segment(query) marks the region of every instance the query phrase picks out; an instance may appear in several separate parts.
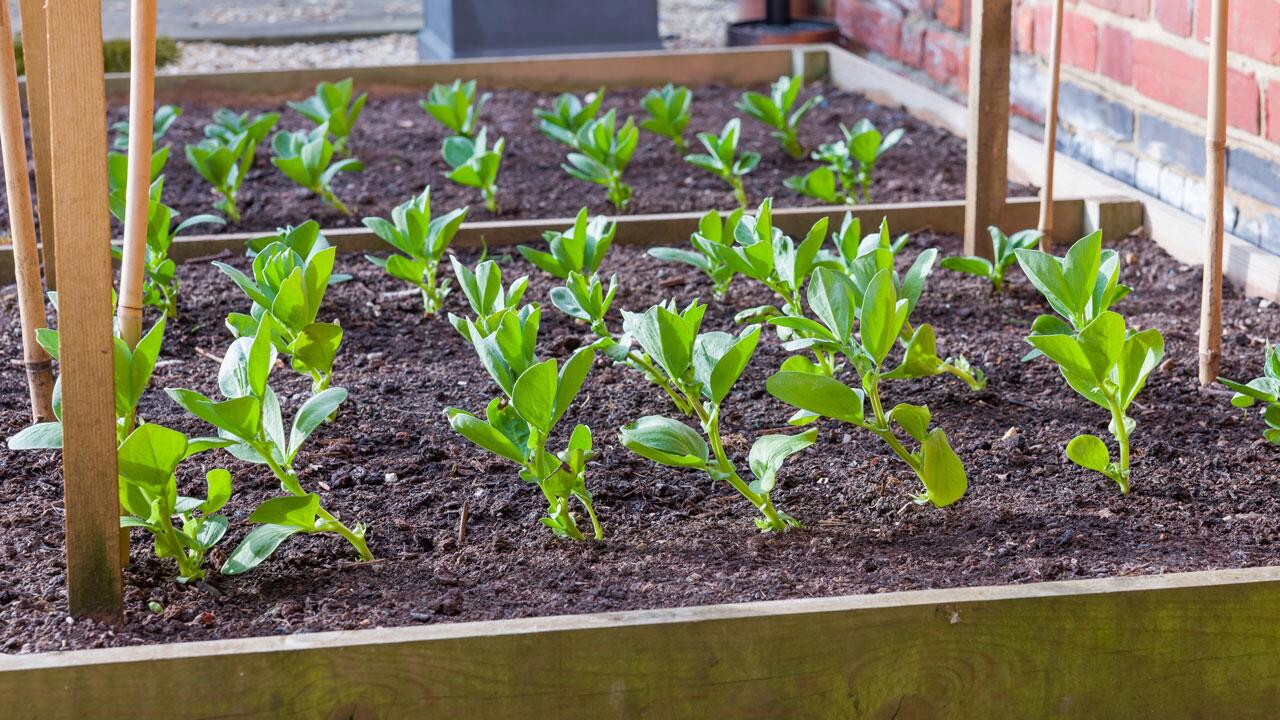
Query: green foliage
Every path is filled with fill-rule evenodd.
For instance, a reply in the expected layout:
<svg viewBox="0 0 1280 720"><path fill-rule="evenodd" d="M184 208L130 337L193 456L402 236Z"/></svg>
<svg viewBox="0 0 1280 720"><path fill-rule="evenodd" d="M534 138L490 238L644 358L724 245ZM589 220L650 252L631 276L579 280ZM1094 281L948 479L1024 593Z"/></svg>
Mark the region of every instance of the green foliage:
<svg viewBox="0 0 1280 720"><path fill-rule="evenodd" d="M156 557L174 559L178 566L178 581L182 583L203 579L205 554L222 539L228 527L228 518L219 512L232 496L232 477L226 469L216 468L206 472L206 498L197 498L178 495L175 471L184 460L205 450L229 445L230 441L214 438L189 439L181 433L156 424L144 424L132 432L119 446L118 455L120 505L127 514L121 517L121 527L144 529L153 536Z"/></svg>
<svg viewBox="0 0 1280 720"><path fill-rule="evenodd" d="M1119 258L1113 250L1102 250L1100 230L1077 241L1062 259L1037 250L1022 248L1014 251L1023 271L1061 318L1047 314L1037 316L1027 340L1035 349L1031 356L1042 353L1056 363L1068 384L1082 396L1111 413L1109 428L1119 447L1119 458L1113 461L1105 442L1089 433L1075 437L1065 449L1069 459L1081 466L1101 473L1115 481L1125 495L1130 490L1130 437L1137 423L1126 412L1164 355L1164 338L1158 330L1129 331L1123 317L1109 308L1130 290L1119 282Z"/></svg>
<svg viewBox="0 0 1280 720"><path fill-rule="evenodd" d="M608 200L619 210L624 210L630 201L633 189L622 181L622 176L632 157L638 142L639 132L630 116L619 129L616 120L616 111L610 110L602 118L589 121L577 132L572 146L577 152L570 152L567 157L568 163L562 163L562 168L572 177L606 187Z"/></svg>
<svg viewBox="0 0 1280 720"><path fill-rule="evenodd" d="M153 112L153 128L152 135L153 147L159 145L169 130L182 114L182 108L171 105L161 105ZM111 145L112 150L123 152L128 151L130 123L126 120L113 123L110 127L114 134Z"/></svg>
<svg viewBox="0 0 1280 720"><path fill-rule="evenodd" d="M455 407L445 409L452 429L479 447L520 466L520 479L540 487L548 503L547 515L541 520L556 536L580 540L585 538L569 508L574 498L587 510L596 540L604 537L585 483L586 463L594 457L591 431L586 425L576 425L564 450L558 453L547 450L547 440L578 394L594 359L594 345L578 349L561 366L553 359L538 361L535 350L541 310L534 304L503 310L480 324L474 319L459 320L461 334L471 341L481 363L504 394L489 403L482 418ZM469 296L468 283L459 279Z"/></svg>
<svg viewBox="0 0 1280 720"><path fill-rule="evenodd" d="M694 250L665 247L653 247L647 253L661 260L684 263L702 271L711 280L716 299L724 299L735 274L734 270L723 258L723 253L733 245L736 228L744 213L740 207L723 219L718 211L710 211L700 219L699 229L689 238Z"/></svg>
<svg viewBox="0 0 1280 720"><path fill-rule="evenodd" d="M481 128L474 140L463 136L448 137L444 142L442 149L443 157L452 169L446 176L449 180L462 186L481 189L486 209L492 213L499 212L496 199L497 187L496 182L505 147L505 139L501 138L490 146L487 142L487 133L485 128Z"/></svg>
<svg viewBox="0 0 1280 720"><path fill-rule="evenodd" d="M129 39L116 39L103 41L104 70L108 73L125 73L130 71L130 62L131 48ZM165 67L175 63L181 58L181 50L174 39L162 36L156 38L155 64L157 68ZM21 76L25 74L24 52L22 38L20 34L14 38L16 69L17 75Z"/></svg>
<svg viewBox="0 0 1280 720"><path fill-rule="evenodd" d="M246 572L268 558L285 538L297 533L334 532L347 540L357 551L362 560L371 560L362 523L350 529L320 505L319 496L304 489L294 466L305 441L331 416L348 396L344 388L328 388L313 395L296 411L287 429L278 396L270 386L269 377L277 356L273 340L276 329L271 316L265 315L258 325L256 334L235 339L224 356L217 378L222 400L215 400L193 390L168 388L166 392L179 406L218 429L219 437L228 442L226 449L241 461L266 465L279 481L286 495L264 501L249 517L250 522L260 525L247 535L223 564L221 573L231 575Z"/></svg>
<svg viewBox="0 0 1280 720"><path fill-rule="evenodd" d="M590 219L587 207L583 207L577 215L573 226L563 231L547 231L543 235L549 246L549 252L540 251L524 245L518 246L518 250L527 260L541 269L559 279L567 279L570 273L593 274L597 272L616 235L617 225L601 215Z"/></svg>
<svg viewBox="0 0 1280 720"><path fill-rule="evenodd" d="M641 101L642 105L648 116L640 122L640 127L656 135L669 139L674 144L678 155L684 155L686 148L684 132L690 120L689 108L692 98L692 92L686 87L677 87L669 83L662 88L650 90Z"/></svg>
<svg viewBox="0 0 1280 720"><path fill-rule="evenodd" d="M301 226L285 228L260 250L253 260L251 277L233 266L220 262L213 263L232 279L253 303L249 314L230 313L225 322L236 338L256 337L264 320L270 317L275 350L289 355L294 370L311 378L313 394L329 388L336 356L344 333L338 322L318 322L316 318L332 274L336 250L319 231L316 221L308 221Z"/></svg>
<svg viewBox="0 0 1280 720"><path fill-rule="evenodd" d="M128 174L128 161L129 121L119 121L111 125L113 133L111 149L108 153L108 186L109 196L115 202L123 206ZM152 134L153 144L150 171L150 179L153 183L160 177L169 158L171 147L167 144L161 145L163 138L182 113L182 108L169 105L162 105L154 112Z"/></svg>
<svg viewBox="0 0 1280 720"><path fill-rule="evenodd" d="M737 150L740 133L740 122L736 117L727 122L718 135L704 132L697 134L697 138L708 152L685 155L686 161L719 177L730 186L740 207L745 208L748 202L742 178L756 168L760 160L760 154L753 152L746 152L738 158Z"/></svg>
<svg viewBox="0 0 1280 720"><path fill-rule="evenodd" d="M1231 400L1232 405L1239 408L1249 408L1261 402L1259 412L1268 428L1263 431L1263 437L1272 445L1280 445L1280 353L1275 345L1269 344L1265 347L1263 375L1253 379L1246 383L1241 383L1219 376L1218 381L1235 392Z"/></svg>
<svg viewBox="0 0 1280 720"><path fill-rule="evenodd" d="M805 175L788 178L784 185L798 193L832 203L855 204L860 200L865 203L870 203L869 188L872 182L876 164L881 156L900 141L904 133L899 127L884 137L868 119L861 119L851 128L839 125L844 138L834 143L823 144L812 155L813 159L823 162L823 166Z"/></svg>
<svg viewBox="0 0 1280 720"><path fill-rule="evenodd" d="M241 219L236 200L239 188L253 163L257 148L279 121L279 113L260 114L250 121L247 112L238 115L226 109L218 109L214 115L213 122L204 128L205 138L196 144L185 146L185 153L189 163L204 180L210 183L222 199L213 206L227 215L232 222L238 223Z"/></svg>
<svg viewBox="0 0 1280 720"><path fill-rule="evenodd" d="M587 94L582 99L571 93L560 94L555 100L551 110L535 109L533 113L538 122L539 130L549 137L572 148L576 148L578 134L588 123L596 119L604 96L604 90L602 86L597 92Z"/></svg>
<svg viewBox="0 0 1280 720"><path fill-rule="evenodd" d="M453 255L450 260L460 288L467 299L474 316L469 320L450 313L449 320L456 330L469 342L476 342L471 333L472 328L479 328L479 338L495 333L503 315L510 311L518 314L521 310L520 302L528 286L528 279L524 276L516 279L508 286L503 286L501 268L495 261L487 260L479 263L474 270L466 267Z"/></svg>
<svg viewBox="0 0 1280 720"><path fill-rule="evenodd" d="M144 258L144 281L142 299L144 306L157 308L169 318L176 318L179 282L176 276L176 264L168 255L173 240L189 227L205 224L224 224L224 220L217 216L204 214L192 217L174 226L178 214L160 200L164 178L158 178L151 188L150 192L146 246ZM124 222L124 209L123 196L112 200L110 207L112 213L119 221ZM120 246L112 245L112 255L118 260L123 257L123 250Z"/></svg>
<svg viewBox="0 0 1280 720"><path fill-rule="evenodd" d="M933 328L925 323L917 326L903 345L900 364L888 370L884 365L908 326L911 301L899 293L892 269L877 270L863 287L842 271L823 266L816 268L807 288L807 303L816 320L796 313L772 319L775 324L804 331L804 337L785 346L790 350L805 349L841 354L854 369L860 382L852 388L802 356L790 357L765 385L770 395L810 415L831 418L863 428L881 438L899 458L915 472L925 488L913 496L917 502L943 507L960 499L968 486L964 467L941 428L930 428L932 417L927 406L900 403L886 411L880 392L884 380L928 377L940 373ZM902 432L919 447L911 451L897 433Z"/></svg>
<svg viewBox="0 0 1280 720"><path fill-rule="evenodd" d="M440 262L466 216L468 208L461 208L432 219L430 190L427 186L422 193L393 209L391 220L374 217L365 217L363 223L377 236L402 254L392 254L385 259L371 255L365 256L370 262L386 271L391 276L414 285L421 290L425 314L432 315L438 312L450 289L448 278L437 284L437 273Z"/></svg>
<svg viewBox="0 0 1280 720"><path fill-rule="evenodd" d="M430 91L427 98L419 102L421 108L456 135L468 138L474 137L481 110L491 97L491 93L483 93L477 100L476 91L476 81L472 80L464 83L460 80L456 80L449 84L434 84Z"/></svg>
<svg viewBox="0 0 1280 720"><path fill-rule="evenodd" d="M983 257L975 256L959 256L944 258L940 262L940 266L946 269L971 275L989 280L995 292L1000 292L1003 288L1005 274L1008 268L1012 266L1016 259L1015 251L1019 249L1035 249L1044 235L1040 231L1033 229L1026 229L1007 236L997 227L989 225L988 230L993 246L994 262Z"/></svg>
<svg viewBox="0 0 1280 720"><path fill-rule="evenodd" d="M794 109L803 85L803 77L798 74L790 77L782 76L772 84L769 95L752 92L744 93L735 106L752 118L773 129L772 135L793 158L799 159L804 157L804 149L797 137L798 124L804 116L823 99L821 95L813 96Z"/></svg>
<svg viewBox="0 0 1280 720"><path fill-rule="evenodd" d="M766 435L757 439L750 450L749 465L755 479L749 484L742 479L726 451L721 432L722 404L749 363L759 341L760 327L748 328L737 336L722 332L699 333L706 306L695 301L679 312L673 304L653 306L642 314L624 313L624 329L656 363L656 372L683 398L698 420L701 432L678 420L661 416L644 416L620 429L620 442L635 454L663 465L701 470L717 481L726 482L752 503L762 516L755 521L761 532L784 532L800 523L774 507L770 494L777 484L777 472L788 457L816 441L816 428L796 435Z"/></svg>
<svg viewBox="0 0 1280 720"><path fill-rule="evenodd" d="M311 131L279 132L273 137L272 146L274 157L270 160L286 177L320 197L322 201L347 215L352 215L351 211L335 194L332 188L332 181L338 172L349 171L358 172L363 170L363 164L352 157L333 162L335 150L328 138L327 126L323 124Z"/></svg>
<svg viewBox="0 0 1280 720"><path fill-rule="evenodd" d="M339 155L345 157L349 155L348 141L351 133L362 111L367 99L367 94L362 94L353 99L353 78L347 78L337 83L321 82L317 85L315 94L301 102L289 102L288 106L333 136L333 150Z"/></svg>

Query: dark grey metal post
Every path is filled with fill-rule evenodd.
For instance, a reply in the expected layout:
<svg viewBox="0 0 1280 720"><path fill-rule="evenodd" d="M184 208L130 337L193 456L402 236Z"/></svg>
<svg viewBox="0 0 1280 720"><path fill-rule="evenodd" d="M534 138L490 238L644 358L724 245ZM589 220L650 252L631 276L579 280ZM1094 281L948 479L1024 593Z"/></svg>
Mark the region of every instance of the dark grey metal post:
<svg viewBox="0 0 1280 720"><path fill-rule="evenodd" d="M660 49L657 0L424 0L424 27L419 35L419 55L423 60L584 52L625 51Z"/></svg>

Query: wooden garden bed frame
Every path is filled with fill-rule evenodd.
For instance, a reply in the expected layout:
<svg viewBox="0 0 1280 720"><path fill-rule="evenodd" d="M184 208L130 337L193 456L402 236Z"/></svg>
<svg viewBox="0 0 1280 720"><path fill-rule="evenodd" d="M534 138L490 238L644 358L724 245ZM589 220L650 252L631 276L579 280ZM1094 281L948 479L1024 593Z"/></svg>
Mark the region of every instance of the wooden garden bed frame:
<svg viewBox="0 0 1280 720"><path fill-rule="evenodd" d="M1268 716L1280 695L1280 567L1136 577L352 631L0 657L0 689L8 716L50 718L134 717L423 718L524 718L536 716L790 718ZM96 46L73 39L100 36L97 2L69 0L48 4L48 57L29 57L28 68L48 60L47 80L32 115L42 226L60 240L45 247L47 266L75 279L61 292L69 603L74 614L118 613L119 577L101 571L115 555L115 474L110 381L109 307L101 300L110 281L105 241L105 178L97 158L105 151L104 98L126 87L117 76L103 84ZM759 84L796 69L946 126L991 151L970 162L969 174L983 185L965 201L867 206L852 209L870 222L887 215L896 229L963 233L972 249L989 221L1010 228L1035 225L1035 200L1004 201L1005 177L1039 183L1037 141L972 120L962 106L836 47L798 48L488 60L395 67L159 77L155 88L160 102L305 93L319 80L350 76L370 91L423 89L435 81L474 77L484 85L570 89L679 82ZM1122 198L1057 201L1055 237L1067 242L1098 226L1113 237L1145 223L1155 240L1184 262L1199 262L1199 248L1187 217L1066 158L1058 161L1058 189L1066 196L1118 195ZM1228 238L1228 275L1256 294L1280 294L1278 259ZM691 214L621 217L620 242L660 244L684 243L697 218ZM508 244L569 223L568 218L466 224L462 242ZM984 49L973 63L974 108L1001 100L1000 62ZM244 235L180 239L171 252L180 260L240 250ZM1008 32L982 15L1005 0L974 2L975 38L1007 54ZM345 252L378 248L365 230L329 230L328 235ZM777 213L791 231L846 208L802 208ZM0 275L12 273L12 257L0 253Z"/></svg>

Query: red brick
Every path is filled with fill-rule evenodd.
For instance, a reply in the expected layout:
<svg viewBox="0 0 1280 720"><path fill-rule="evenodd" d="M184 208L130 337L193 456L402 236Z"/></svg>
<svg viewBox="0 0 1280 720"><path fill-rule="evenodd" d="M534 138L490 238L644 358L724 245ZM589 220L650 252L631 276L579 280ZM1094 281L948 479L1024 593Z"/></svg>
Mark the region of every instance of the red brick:
<svg viewBox="0 0 1280 720"><path fill-rule="evenodd" d="M1084 0L1090 4L1117 14L1137 18L1144 19L1148 17L1150 12L1150 0Z"/></svg>
<svg viewBox="0 0 1280 720"><path fill-rule="evenodd" d="M1206 113L1208 86L1208 68L1206 59L1190 55L1149 40L1135 40L1133 49L1134 83L1139 92L1157 101L1203 117ZM1257 80L1251 75L1233 70L1228 70L1228 123L1253 133L1258 131L1259 90Z"/></svg>
<svg viewBox="0 0 1280 720"><path fill-rule="evenodd" d="M901 11L896 8L884 8L865 2L846 2L836 3L836 21L844 35L857 45L891 57L896 57L900 52L901 29L903 18Z"/></svg>
<svg viewBox="0 0 1280 720"><path fill-rule="evenodd" d="M949 27L955 29L962 29L965 23L965 11L966 3L962 0L936 0L935 11L937 19Z"/></svg>
<svg viewBox="0 0 1280 720"><path fill-rule="evenodd" d="M1266 93L1267 97L1266 108L1267 121L1266 126L1266 135L1269 140L1280 142L1280 81L1273 80L1268 83Z"/></svg>
<svg viewBox="0 0 1280 720"><path fill-rule="evenodd" d="M1229 7L1228 24L1228 46L1230 51L1249 56L1273 64L1280 63L1280 0L1231 0ZM1201 0L1195 3L1195 32L1197 38L1207 42L1211 23L1211 3L1207 0Z"/></svg>
<svg viewBox="0 0 1280 720"><path fill-rule="evenodd" d="M937 82L949 84L967 92L968 74L968 42L961 36L942 31L930 30L925 33L924 41L923 68L927 75Z"/></svg>
<svg viewBox="0 0 1280 720"><path fill-rule="evenodd" d="M1063 20L1063 35L1062 62L1091 72L1096 69L1098 38L1097 26L1089 18L1066 11ZM1034 22L1034 44L1036 52L1042 56L1048 57L1051 49L1052 25L1052 5L1037 7Z"/></svg>
<svg viewBox="0 0 1280 720"><path fill-rule="evenodd" d="M1155 0L1155 15L1158 22L1165 30L1183 37L1190 37L1192 29L1193 8L1195 4L1193 0ZM1208 4L1209 0L1202 4Z"/></svg>
<svg viewBox="0 0 1280 720"><path fill-rule="evenodd" d="M1133 39L1129 32L1113 26L1103 26L1099 41L1099 71L1108 77L1125 85L1131 85L1133 81Z"/></svg>
<svg viewBox="0 0 1280 720"><path fill-rule="evenodd" d="M916 69L922 67L923 59L923 49L925 30L924 23L908 20L902 26L899 51L893 58Z"/></svg>

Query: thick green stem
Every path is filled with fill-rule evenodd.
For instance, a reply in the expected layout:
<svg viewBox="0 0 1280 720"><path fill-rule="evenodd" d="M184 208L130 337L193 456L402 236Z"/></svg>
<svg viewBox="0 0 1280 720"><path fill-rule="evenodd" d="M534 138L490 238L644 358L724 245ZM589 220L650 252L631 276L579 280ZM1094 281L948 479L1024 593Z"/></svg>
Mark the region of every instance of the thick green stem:
<svg viewBox="0 0 1280 720"><path fill-rule="evenodd" d="M738 176L731 174L728 179L733 190L736 201L741 208L746 209L748 204L748 200L746 195L743 180Z"/></svg>
<svg viewBox="0 0 1280 720"><path fill-rule="evenodd" d="M770 531L785 532L791 527L780 515L774 507L768 495L754 492L740 476L732 462L728 457L719 431L718 408L708 412L695 396L691 397L689 391L682 387L682 391L694 409L708 439L716 465L713 477L724 480L755 506L765 516Z"/></svg>
<svg viewBox="0 0 1280 720"><path fill-rule="evenodd" d="M1126 418L1118 400L1107 393L1108 408L1112 416L1112 424L1115 429L1113 433L1119 447L1119 460L1118 467L1119 471L1115 479L1124 495L1129 494L1130 488L1129 478L1130 452L1129 432L1125 422Z"/></svg>
<svg viewBox="0 0 1280 720"><path fill-rule="evenodd" d="M922 469L920 460L903 445L893 432L883 408L883 404L878 392L879 381L878 377L869 384L868 395L876 421L876 426L865 426L870 430L882 438L899 458L909 465L918 476Z"/></svg>
<svg viewBox="0 0 1280 720"><path fill-rule="evenodd" d="M496 200L496 187L492 185L489 185L482 188L485 206L488 211L495 214L498 212L498 208Z"/></svg>
<svg viewBox="0 0 1280 720"><path fill-rule="evenodd" d="M362 561L368 561L374 559L363 535L354 532L328 511L320 507L317 514L321 521L317 526L324 531L335 532L349 541L357 551ZM308 494L302 486L294 470L275 461L271 454L270 444L265 443L255 443L254 448L265 461L271 471L275 474L284 490L294 496L304 496Z"/></svg>
<svg viewBox="0 0 1280 720"><path fill-rule="evenodd" d="M313 188L313 192L320 196L322 201L346 215L350 217L353 213L336 195L331 189L323 187Z"/></svg>

